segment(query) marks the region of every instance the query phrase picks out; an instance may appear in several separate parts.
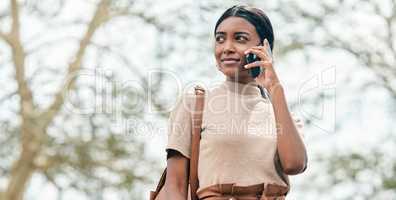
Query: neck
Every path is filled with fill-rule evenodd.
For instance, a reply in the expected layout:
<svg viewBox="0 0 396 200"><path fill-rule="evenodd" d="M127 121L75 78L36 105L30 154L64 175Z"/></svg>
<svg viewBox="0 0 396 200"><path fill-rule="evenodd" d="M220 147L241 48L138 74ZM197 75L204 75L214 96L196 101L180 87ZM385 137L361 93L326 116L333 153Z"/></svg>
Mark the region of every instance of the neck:
<svg viewBox="0 0 396 200"><path fill-rule="evenodd" d="M245 84L251 83L256 81L251 77L247 78L231 77L227 76L226 79L228 81L240 83Z"/></svg>

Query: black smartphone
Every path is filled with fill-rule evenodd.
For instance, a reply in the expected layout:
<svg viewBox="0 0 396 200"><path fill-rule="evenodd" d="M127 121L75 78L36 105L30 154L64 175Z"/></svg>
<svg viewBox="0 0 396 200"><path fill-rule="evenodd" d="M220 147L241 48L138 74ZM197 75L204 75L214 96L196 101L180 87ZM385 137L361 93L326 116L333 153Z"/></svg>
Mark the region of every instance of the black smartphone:
<svg viewBox="0 0 396 200"><path fill-rule="evenodd" d="M252 53L248 53L245 57L247 65L248 64L261 60L260 59L260 58L254 54ZM258 67L255 67L248 69L248 73L254 78L256 78L261 72L259 65Z"/></svg>
<svg viewBox="0 0 396 200"><path fill-rule="evenodd" d="M246 64L249 64L260 60L260 58L254 54L252 53L250 53L245 56ZM256 67L255 67L248 69L248 73L254 78L256 78L261 72L260 67L258 66ZM263 46L263 43L260 42L258 45L259 46Z"/></svg>

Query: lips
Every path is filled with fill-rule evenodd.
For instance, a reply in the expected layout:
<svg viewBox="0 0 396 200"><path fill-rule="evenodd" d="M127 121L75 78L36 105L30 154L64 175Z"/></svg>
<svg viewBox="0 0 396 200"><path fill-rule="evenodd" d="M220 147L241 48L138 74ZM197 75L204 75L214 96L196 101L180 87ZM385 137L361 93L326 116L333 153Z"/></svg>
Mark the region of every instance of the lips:
<svg viewBox="0 0 396 200"><path fill-rule="evenodd" d="M236 64L240 62L240 59L238 58L224 58L220 60L222 61L221 62L224 64L229 65Z"/></svg>

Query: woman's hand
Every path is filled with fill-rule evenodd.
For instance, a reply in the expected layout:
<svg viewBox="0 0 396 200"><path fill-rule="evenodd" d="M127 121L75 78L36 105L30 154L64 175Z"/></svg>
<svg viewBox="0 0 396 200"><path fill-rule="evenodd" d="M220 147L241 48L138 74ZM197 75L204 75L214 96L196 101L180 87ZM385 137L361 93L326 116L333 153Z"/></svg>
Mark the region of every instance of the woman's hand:
<svg viewBox="0 0 396 200"><path fill-rule="evenodd" d="M249 49L245 51L245 54L252 53L259 57L261 61L258 61L248 64L243 67L246 69L248 69L259 66L261 68L261 72L255 79L256 82L263 87L266 88L269 93L272 94L272 93L276 87L280 86L280 83L276 73L273 67L273 62L272 55L269 43L265 38L263 42L264 46L256 46Z"/></svg>

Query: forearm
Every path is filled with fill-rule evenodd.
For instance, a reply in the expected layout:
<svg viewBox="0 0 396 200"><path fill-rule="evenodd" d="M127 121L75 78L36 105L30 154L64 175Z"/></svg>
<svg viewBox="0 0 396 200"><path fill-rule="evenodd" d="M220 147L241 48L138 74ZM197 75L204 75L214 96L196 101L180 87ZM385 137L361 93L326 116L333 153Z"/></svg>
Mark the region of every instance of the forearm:
<svg viewBox="0 0 396 200"><path fill-rule="evenodd" d="M165 190L163 196L165 198L160 198L158 199L173 200L185 200L187 199L188 187L188 159L179 154L176 155L168 159L167 166L167 173L165 185Z"/></svg>
<svg viewBox="0 0 396 200"><path fill-rule="evenodd" d="M289 111L284 92L282 85L278 84L277 86L273 87L273 89L269 91L271 98L275 117L277 133L277 146L280 159L285 173L290 174L296 174L301 172L305 168L307 156L305 146L295 125Z"/></svg>

